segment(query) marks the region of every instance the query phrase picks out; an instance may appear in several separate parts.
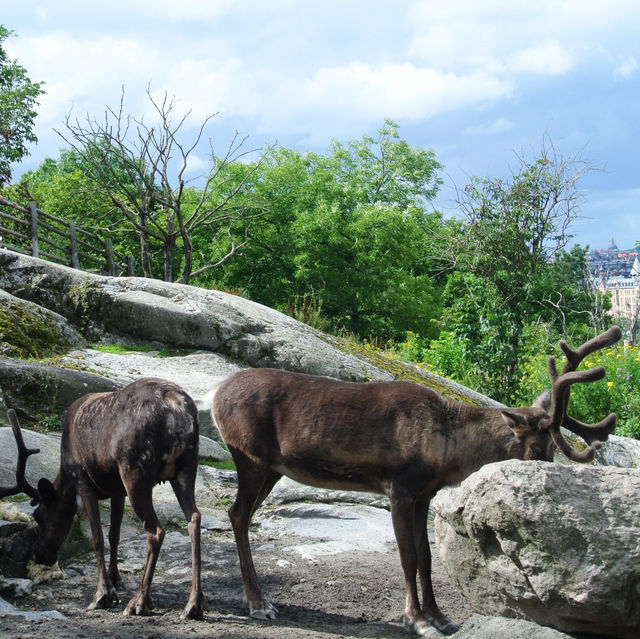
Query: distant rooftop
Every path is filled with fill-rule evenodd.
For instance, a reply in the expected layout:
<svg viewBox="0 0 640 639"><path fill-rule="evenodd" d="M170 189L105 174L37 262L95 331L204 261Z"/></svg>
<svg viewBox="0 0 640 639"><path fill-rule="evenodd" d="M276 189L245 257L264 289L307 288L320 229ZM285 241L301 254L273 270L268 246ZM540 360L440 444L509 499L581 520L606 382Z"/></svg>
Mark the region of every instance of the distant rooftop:
<svg viewBox="0 0 640 639"><path fill-rule="evenodd" d="M639 267L637 259L640 252L640 247L635 247L624 250L620 250L617 245L614 238L612 238L607 248L591 250L587 257L588 264L590 272L594 277L605 278L628 278L638 275Z"/></svg>

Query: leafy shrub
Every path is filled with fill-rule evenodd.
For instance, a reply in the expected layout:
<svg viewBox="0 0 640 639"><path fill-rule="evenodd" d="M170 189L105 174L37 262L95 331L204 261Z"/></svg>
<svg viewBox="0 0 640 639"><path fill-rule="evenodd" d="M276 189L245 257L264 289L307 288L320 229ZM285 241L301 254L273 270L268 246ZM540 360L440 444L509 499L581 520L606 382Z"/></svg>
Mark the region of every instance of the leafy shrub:
<svg viewBox="0 0 640 639"><path fill-rule="evenodd" d="M466 385L471 388L478 389L481 385L478 372L475 368L468 366L466 362L468 346L468 342L453 331L442 331L438 339L430 340L408 330L405 340L401 343L393 346L401 359L415 363L434 373Z"/></svg>
<svg viewBox="0 0 640 639"><path fill-rule="evenodd" d="M593 354L582 363L581 369L602 365L607 372L604 379L594 383L584 384L576 384L571 387L570 414L579 420L590 423L598 422L611 412L615 412L618 417L617 435L640 439L640 352L637 347L626 347L616 346ZM523 374L520 381L520 397L523 404L530 404L539 393L550 386L547 368L547 356L539 355L529 359L523 366ZM563 358L557 357L557 365L560 370L563 364Z"/></svg>

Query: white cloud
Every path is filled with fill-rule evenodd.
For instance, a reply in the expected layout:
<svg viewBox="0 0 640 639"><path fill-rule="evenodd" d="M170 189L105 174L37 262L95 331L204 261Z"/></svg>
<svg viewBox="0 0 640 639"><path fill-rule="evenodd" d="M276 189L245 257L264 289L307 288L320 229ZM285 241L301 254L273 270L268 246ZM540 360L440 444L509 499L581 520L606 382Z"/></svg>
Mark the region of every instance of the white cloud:
<svg viewBox="0 0 640 639"><path fill-rule="evenodd" d="M206 171L211 168L211 163L209 159L203 158L195 153L191 153L187 160L186 174L192 176L196 173L198 175Z"/></svg>
<svg viewBox="0 0 640 639"><path fill-rule="evenodd" d="M409 63L393 65L384 65L377 69L358 61L344 66L319 69L315 75L297 86L291 83L282 85L272 98L266 113L261 116L265 125L281 128L287 127L300 130L307 126L306 116L310 114L314 121L337 124L338 119L344 123L381 123L385 116L414 122L427 119L434 115L480 102L495 100L508 96L512 89L511 84L489 75L478 73L458 75L415 66Z"/></svg>
<svg viewBox="0 0 640 639"><path fill-rule="evenodd" d="M621 79L626 79L634 75L638 68L638 62L636 58L632 56L623 56L619 61L618 66L614 68L614 76Z"/></svg>
<svg viewBox="0 0 640 639"><path fill-rule="evenodd" d="M407 53L423 63L454 71L474 69L511 74L530 72L553 75L564 73L597 57L609 63L619 57L616 52L627 49L638 51L637 25L640 20L640 5L632 0L614 0L606 3L595 0L542 0L538 2L487 0L481 3L469 0L444 3L437 0L416 0L408 13L407 24L411 34Z"/></svg>
<svg viewBox="0 0 640 639"><path fill-rule="evenodd" d="M490 136L512 130L514 127L514 123L508 119L504 118L499 118L489 123L484 123L463 129L462 134L469 136Z"/></svg>
<svg viewBox="0 0 640 639"><path fill-rule="evenodd" d="M512 57L504 64L507 71L518 73L527 72L550 75L559 75L567 72L571 70L575 63L575 56L566 46L559 42L555 41L551 41L538 46L522 49L513 53Z"/></svg>
<svg viewBox="0 0 640 639"><path fill-rule="evenodd" d="M73 105L76 115L84 115L87 111L94 115L103 114L105 106L118 106L122 86L134 86L144 91L150 79L147 74L159 61L157 52L140 41L130 38L105 36L97 39L78 40L61 34L54 33L38 37L21 39L17 54L22 65L28 68L30 77L35 81L44 79L47 94L43 97L39 111L40 120L50 126L59 123L62 117Z"/></svg>

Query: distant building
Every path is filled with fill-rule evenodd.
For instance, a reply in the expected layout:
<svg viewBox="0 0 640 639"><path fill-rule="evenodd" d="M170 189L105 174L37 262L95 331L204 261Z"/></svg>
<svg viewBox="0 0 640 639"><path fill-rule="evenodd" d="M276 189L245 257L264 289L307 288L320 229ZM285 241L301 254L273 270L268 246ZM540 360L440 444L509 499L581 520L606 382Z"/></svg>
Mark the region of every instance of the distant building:
<svg viewBox="0 0 640 639"><path fill-rule="evenodd" d="M638 249L620 251L612 238L608 248L590 252L587 259L590 272L600 291L610 293L612 306L611 313L614 317L633 319L637 317L640 309L640 262L638 258Z"/></svg>
<svg viewBox="0 0 640 639"><path fill-rule="evenodd" d="M620 251L615 242L613 238L607 249L591 250L587 257L589 269L593 277L599 278L620 277L630 277L634 262L638 255L638 249L633 249Z"/></svg>

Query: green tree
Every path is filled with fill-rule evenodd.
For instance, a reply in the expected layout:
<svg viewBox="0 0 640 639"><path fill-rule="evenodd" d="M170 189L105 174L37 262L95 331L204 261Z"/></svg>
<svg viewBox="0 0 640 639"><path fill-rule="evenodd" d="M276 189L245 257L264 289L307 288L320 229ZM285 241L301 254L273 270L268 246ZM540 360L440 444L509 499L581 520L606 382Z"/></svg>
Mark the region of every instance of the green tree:
<svg viewBox="0 0 640 639"><path fill-rule="evenodd" d="M27 75L27 71L16 60L10 61L2 43L14 32L9 30L0 24L0 141L0 187L8 183L12 177L11 165L21 160L30 153L27 144L37 142L37 138L33 131L37 114L35 108L38 104L39 97L44 93L42 86L44 82L32 82Z"/></svg>
<svg viewBox="0 0 640 639"><path fill-rule="evenodd" d="M439 214L426 212L426 206L438 191L440 166L431 150L412 147L401 139L395 123L387 120L375 138L367 136L345 144L335 142L329 154L305 153L279 148L269 153L256 176L255 187L270 211L249 231L251 240L238 256L228 264L218 283L227 288L244 290L250 298L284 310L289 309L300 299L315 299L334 326L362 336L390 337L399 335L408 328L431 334L438 311L437 292L430 254L436 250L431 240L442 222Z"/></svg>
<svg viewBox="0 0 640 639"><path fill-rule="evenodd" d="M295 261L295 277L307 291L314 291L320 294L323 310L338 327L344 327L351 333L365 337L399 337L411 329L425 336L433 336L436 327L432 321L439 312L438 293L425 263L425 247L430 225L441 223L438 214L428 216L420 209L414 207L406 209L386 204L374 204L356 207L348 216L339 207L322 204L312 211L301 212L296 222L297 238Z"/></svg>
<svg viewBox="0 0 640 639"><path fill-rule="evenodd" d="M593 167L578 156L565 158L557 154L547 142L532 160L520 155L517 169L508 179L472 178L459 195L462 223L460 232L454 233L446 245L450 250L445 257L456 269L449 279L444 298L445 309L444 329L459 336L467 368L479 381L479 390L508 403L515 394L519 380L519 366L526 347L523 337L530 326L544 321L554 340L581 325L589 324L588 314L595 309L584 285L584 254L581 248L571 253L562 252L571 237L569 228L579 214L579 205L582 194L577 185L580 178Z"/></svg>

